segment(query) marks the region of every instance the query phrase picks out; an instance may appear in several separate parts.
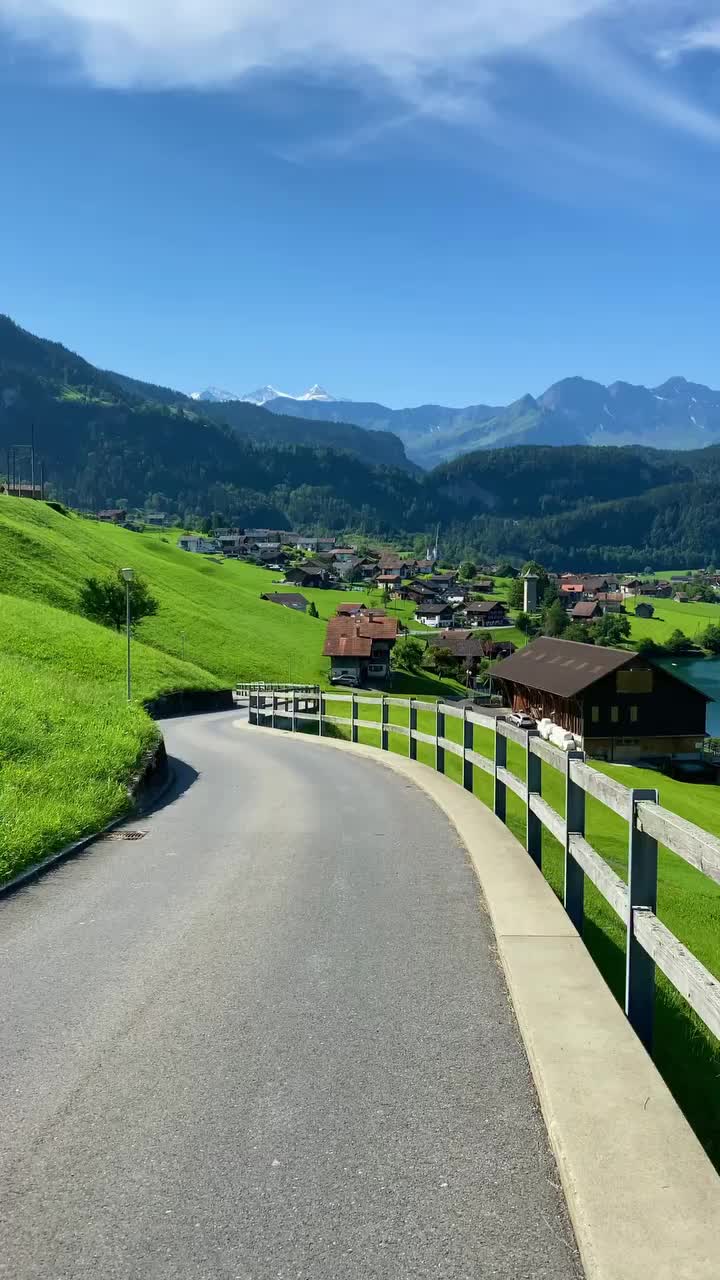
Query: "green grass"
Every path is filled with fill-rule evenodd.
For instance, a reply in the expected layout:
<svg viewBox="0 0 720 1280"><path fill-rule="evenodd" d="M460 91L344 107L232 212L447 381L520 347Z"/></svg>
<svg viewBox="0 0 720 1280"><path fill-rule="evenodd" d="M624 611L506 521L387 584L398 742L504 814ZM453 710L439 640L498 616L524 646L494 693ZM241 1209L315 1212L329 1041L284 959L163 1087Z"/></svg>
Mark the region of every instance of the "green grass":
<svg viewBox="0 0 720 1280"><path fill-rule="evenodd" d="M0 881L11 877L46 854L101 827L128 809L127 784L144 752L157 740L157 729L138 701L128 706L125 696L125 638L78 617L46 605L1 595L2 643L0 650ZM221 684L207 673L134 641L133 656L135 687L138 700L178 688L206 688Z"/></svg>
<svg viewBox="0 0 720 1280"><path fill-rule="evenodd" d="M631 642L648 637L663 644L674 630L680 630L693 640L712 623L720 623L720 597L717 604L705 604L698 602L679 603L671 599L658 599L650 597L649 601L654 607L654 616L650 619L636 618L634 612L636 600L632 598L626 601L626 611L631 623Z"/></svg>

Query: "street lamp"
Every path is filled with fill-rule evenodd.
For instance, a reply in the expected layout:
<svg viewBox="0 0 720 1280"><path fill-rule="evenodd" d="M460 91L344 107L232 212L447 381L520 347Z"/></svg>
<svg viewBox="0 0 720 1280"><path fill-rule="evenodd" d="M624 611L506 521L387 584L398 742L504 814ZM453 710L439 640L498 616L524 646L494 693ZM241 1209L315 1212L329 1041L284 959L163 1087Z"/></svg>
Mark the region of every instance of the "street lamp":
<svg viewBox="0 0 720 1280"><path fill-rule="evenodd" d="M127 648L127 700L131 702L131 618L130 585L134 579L134 570L131 568L123 568L120 573L125 581L126 589L126 626Z"/></svg>

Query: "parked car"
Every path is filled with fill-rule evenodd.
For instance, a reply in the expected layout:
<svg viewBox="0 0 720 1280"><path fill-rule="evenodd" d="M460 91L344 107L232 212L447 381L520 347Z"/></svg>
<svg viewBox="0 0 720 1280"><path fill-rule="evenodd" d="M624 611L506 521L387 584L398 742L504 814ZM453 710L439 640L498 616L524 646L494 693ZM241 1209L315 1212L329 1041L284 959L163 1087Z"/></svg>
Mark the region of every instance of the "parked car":
<svg viewBox="0 0 720 1280"><path fill-rule="evenodd" d="M350 673L336 673L330 675L330 683L333 685L341 685L356 688L360 688L360 679L356 674Z"/></svg>
<svg viewBox="0 0 720 1280"><path fill-rule="evenodd" d="M509 717L509 721L517 727L524 729L534 729L536 726L536 721L529 715L522 713L512 713Z"/></svg>

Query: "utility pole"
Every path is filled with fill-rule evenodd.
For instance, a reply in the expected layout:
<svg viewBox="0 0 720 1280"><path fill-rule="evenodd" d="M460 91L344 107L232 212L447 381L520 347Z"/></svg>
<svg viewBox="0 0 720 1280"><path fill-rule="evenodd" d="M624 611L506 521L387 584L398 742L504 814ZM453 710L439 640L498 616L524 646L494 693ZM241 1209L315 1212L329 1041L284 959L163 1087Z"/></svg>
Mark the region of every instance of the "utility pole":
<svg viewBox="0 0 720 1280"><path fill-rule="evenodd" d="M35 429L34 422L31 426L31 443L30 447L31 463L31 497L35 500L35 446L34 442L35 438Z"/></svg>
<svg viewBox="0 0 720 1280"><path fill-rule="evenodd" d="M122 568L121 573L126 585L126 628L127 656L126 667L127 701L130 702L132 694L131 671L131 613L130 586L134 578L134 570L131 568Z"/></svg>

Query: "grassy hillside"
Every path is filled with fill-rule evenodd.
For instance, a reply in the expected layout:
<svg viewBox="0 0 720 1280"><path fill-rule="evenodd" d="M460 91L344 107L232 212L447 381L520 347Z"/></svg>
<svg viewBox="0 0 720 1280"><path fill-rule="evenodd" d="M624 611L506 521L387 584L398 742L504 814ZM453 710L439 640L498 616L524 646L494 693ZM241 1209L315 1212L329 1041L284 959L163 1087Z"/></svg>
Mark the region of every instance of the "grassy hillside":
<svg viewBox="0 0 720 1280"><path fill-rule="evenodd" d="M0 883L49 852L89 833L123 813L128 806L126 785L144 752L157 740L157 729L138 701L128 707L125 697L125 638L79 617L38 602L0 595ZM205 688L221 685L208 673L134 641L135 688L138 700L178 688Z"/></svg>
<svg viewBox="0 0 720 1280"><path fill-rule="evenodd" d="M654 617L650 619L635 618L634 611L637 601L632 599L627 602L626 610L631 622L631 640L636 641L644 637L649 637L659 643L665 642L674 631L679 629L692 639L696 637L710 625L720 623L720 601L706 604L698 602L679 603L671 599L659 599L651 598L649 602L654 606Z"/></svg>

